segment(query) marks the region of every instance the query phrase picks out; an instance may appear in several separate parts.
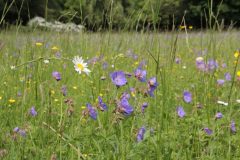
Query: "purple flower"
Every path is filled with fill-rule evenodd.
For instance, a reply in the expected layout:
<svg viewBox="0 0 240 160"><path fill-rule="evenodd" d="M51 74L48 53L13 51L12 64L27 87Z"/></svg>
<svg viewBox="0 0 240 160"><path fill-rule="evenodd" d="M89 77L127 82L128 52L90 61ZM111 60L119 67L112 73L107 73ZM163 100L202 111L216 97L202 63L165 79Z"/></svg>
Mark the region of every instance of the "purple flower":
<svg viewBox="0 0 240 160"><path fill-rule="evenodd" d="M153 77L149 79L148 82L148 94L152 97L155 95L153 93L156 88L157 88L158 84L156 80L156 77Z"/></svg>
<svg viewBox="0 0 240 160"><path fill-rule="evenodd" d="M185 115L186 114L182 106L178 106L180 107L177 107L177 113L180 118L183 118Z"/></svg>
<svg viewBox="0 0 240 160"><path fill-rule="evenodd" d="M61 74L59 72L55 71L53 73L52 71L52 75L57 81L61 80Z"/></svg>
<svg viewBox="0 0 240 160"><path fill-rule="evenodd" d="M225 76L224 74L226 81L231 81L232 78L230 73L228 71L226 74L225 72Z"/></svg>
<svg viewBox="0 0 240 160"><path fill-rule="evenodd" d="M227 66L226 62L225 64L224 62L222 65L222 68L226 68Z"/></svg>
<svg viewBox="0 0 240 160"><path fill-rule="evenodd" d="M140 128L137 135L137 142L141 142L144 138L144 135L146 131L145 127L144 126Z"/></svg>
<svg viewBox="0 0 240 160"><path fill-rule="evenodd" d="M176 65L177 64L180 64L181 60L181 59L177 57L175 60Z"/></svg>
<svg viewBox="0 0 240 160"><path fill-rule="evenodd" d="M134 73L135 76L139 81L144 82L146 81L146 72L147 74L146 70L142 70L139 68L137 68Z"/></svg>
<svg viewBox="0 0 240 160"><path fill-rule="evenodd" d="M97 119L97 113L95 109L91 106L92 105L88 103L87 106L88 112L91 118L95 120Z"/></svg>
<svg viewBox="0 0 240 160"><path fill-rule="evenodd" d="M216 119L221 119L223 116L224 115L220 112L217 112L215 116Z"/></svg>
<svg viewBox="0 0 240 160"><path fill-rule="evenodd" d="M67 87L68 86L64 85L61 87L61 91L64 97L65 96L67 95Z"/></svg>
<svg viewBox="0 0 240 160"><path fill-rule="evenodd" d="M121 86L125 85L127 82L127 80L123 71L116 71L112 73L110 73L110 74L112 82L118 87Z"/></svg>
<svg viewBox="0 0 240 160"><path fill-rule="evenodd" d="M34 106L29 110L29 114L34 117L35 115L36 117L37 113Z"/></svg>
<svg viewBox="0 0 240 160"><path fill-rule="evenodd" d="M124 113L124 115L129 115L133 112L133 108L129 103L127 98L123 97L120 101L118 105L118 109L121 110L119 111Z"/></svg>
<svg viewBox="0 0 240 160"><path fill-rule="evenodd" d="M221 86L225 83L225 80L221 79L218 79L217 82L218 85Z"/></svg>
<svg viewBox="0 0 240 160"><path fill-rule="evenodd" d="M18 132L22 137L26 137L26 131L22 129L21 128Z"/></svg>
<svg viewBox="0 0 240 160"><path fill-rule="evenodd" d="M20 128L19 130L19 127L15 127L13 130L13 132L19 132Z"/></svg>
<svg viewBox="0 0 240 160"><path fill-rule="evenodd" d="M230 126L231 131L232 133L236 133L236 128L235 123L232 119Z"/></svg>
<svg viewBox="0 0 240 160"><path fill-rule="evenodd" d="M101 97L99 95L98 100L98 105L101 111L103 111L107 110L107 105L103 102Z"/></svg>
<svg viewBox="0 0 240 160"><path fill-rule="evenodd" d="M108 68L108 63L106 62L105 61L102 65L102 67L104 70Z"/></svg>
<svg viewBox="0 0 240 160"><path fill-rule="evenodd" d="M143 114L145 110L148 106L148 103L144 102L142 105L141 110Z"/></svg>
<svg viewBox="0 0 240 160"><path fill-rule="evenodd" d="M210 135L214 132L212 130L208 128L204 128L205 133L209 135Z"/></svg>
<svg viewBox="0 0 240 160"><path fill-rule="evenodd" d="M192 100L192 94L188 91L184 91L183 94L183 98L186 103L190 103Z"/></svg>
<svg viewBox="0 0 240 160"><path fill-rule="evenodd" d="M56 52L55 55L56 58L61 58L61 53L60 52Z"/></svg>
<svg viewBox="0 0 240 160"><path fill-rule="evenodd" d="M218 64L217 61L216 61L212 59L210 59L209 61L208 59L207 66L208 71L212 71L218 68Z"/></svg>
<svg viewBox="0 0 240 160"><path fill-rule="evenodd" d="M206 66L203 58L201 57L197 57L196 60L196 65L199 70L204 71L206 70Z"/></svg>

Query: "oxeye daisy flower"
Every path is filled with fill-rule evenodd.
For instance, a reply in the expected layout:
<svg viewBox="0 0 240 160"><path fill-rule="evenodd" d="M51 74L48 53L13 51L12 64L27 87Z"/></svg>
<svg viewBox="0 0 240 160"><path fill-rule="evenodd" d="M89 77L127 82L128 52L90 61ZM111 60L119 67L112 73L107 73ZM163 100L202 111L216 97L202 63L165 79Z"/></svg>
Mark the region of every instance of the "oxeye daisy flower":
<svg viewBox="0 0 240 160"><path fill-rule="evenodd" d="M183 118L185 115L186 114L182 106L178 106L180 107L177 107L177 113L180 118Z"/></svg>
<svg viewBox="0 0 240 160"><path fill-rule="evenodd" d="M91 106L92 105L88 103L87 105L88 113L92 119L96 120L97 118L97 113L95 109Z"/></svg>
<svg viewBox="0 0 240 160"><path fill-rule="evenodd" d="M184 91L183 94L183 98L186 103L190 103L192 100L192 94L188 91Z"/></svg>
<svg viewBox="0 0 240 160"><path fill-rule="evenodd" d="M141 142L144 138L144 135L146 131L145 127L144 126L140 128L137 135L137 142Z"/></svg>
<svg viewBox="0 0 240 160"><path fill-rule="evenodd" d="M225 102L218 100L217 103L225 106L228 106L228 104L229 103Z"/></svg>
<svg viewBox="0 0 240 160"><path fill-rule="evenodd" d="M83 57L75 56L72 61L74 63L74 67L76 71L80 74L83 72L85 72L88 76L91 71L86 67L88 67L86 62L85 64L84 61L82 58Z"/></svg>
<svg viewBox="0 0 240 160"><path fill-rule="evenodd" d="M134 73L135 77L141 82L145 82L146 80L146 72L147 74L146 70L142 70L139 68L137 68Z"/></svg>
<svg viewBox="0 0 240 160"><path fill-rule="evenodd" d="M110 75L111 79L114 84L118 87L125 85L127 82L127 80L123 71L116 71L112 73L110 73Z"/></svg>

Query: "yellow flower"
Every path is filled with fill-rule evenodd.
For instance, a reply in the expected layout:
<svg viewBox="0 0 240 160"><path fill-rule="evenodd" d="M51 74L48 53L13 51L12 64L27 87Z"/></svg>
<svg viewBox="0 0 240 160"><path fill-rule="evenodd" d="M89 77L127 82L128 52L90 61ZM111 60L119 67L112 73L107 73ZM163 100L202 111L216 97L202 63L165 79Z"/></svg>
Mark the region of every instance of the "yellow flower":
<svg viewBox="0 0 240 160"><path fill-rule="evenodd" d="M81 106L82 109L85 109L87 107L85 106Z"/></svg>
<svg viewBox="0 0 240 160"><path fill-rule="evenodd" d="M55 103L56 102L60 101L58 99L54 99Z"/></svg>
<svg viewBox="0 0 240 160"><path fill-rule="evenodd" d="M140 63L138 62L133 63L136 65L137 65Z"/></svg>
<svg viewBox="0 0 240 160"><path fill-rule="evenodd" d="M101 93L98 95L102 97L104 95Z"/></svg>
<svg viewBox="0 0 240 160"><path fill-rule="evenodd" d="M55 94L55 91L53 90L51 90L51 94Z"/></svg>
<svg viewBox="0 0 240 160"><path fill-rule="evenodd" d="M190 24L189 29L193 29L193 25L192 27Z"/></svg>
<svg viewBox="0 0 240 160"><path fill-rule="evenodd" d="M0 97L0 101L2 99L1 95Z"/></svg>
<svg viewBox="0 0 240 160"><path fill-rule="evenodd" d="M40 42L36 42L35 45L38 46L42 46L44 44Z"/></svg>
<svg viewBox="0 0 240 160"><path fill-rule="evenodd" d="M76 91L77 87L78 86L73 86L73 90L74 88Z"/></svg>
<svg viewBox="0 0 240 160"><path fill-rule="evenodd" d="M237 76L240 77L240 70L237 72Z"/></svg>
<svg viewBox="0 0 240 160"><path fill-rule="evenodd" d="M186 27L187 26L182 26L182 25L178 27L181 29L185 29Z"/></svg>
<svg viewBox="0 0 240 160"><path fill-rule="evenodd" d="M55 51L58 51L59 49L59 48L55 46L54 45L51 49Z"/></svg>
<svg viewBox="0 0 240 160"><path fill-rule="evenodd" d="M234 53L234 57L237 58L238 58L239 54L240 55L239 51L237 51Z"/></svg>
<svg viewBox="0 0 240 160"><path fill-rule="evenodd" d="M11 98L10 100L9 98L9 103L15 103L16 101L16 100Z"/></svg>

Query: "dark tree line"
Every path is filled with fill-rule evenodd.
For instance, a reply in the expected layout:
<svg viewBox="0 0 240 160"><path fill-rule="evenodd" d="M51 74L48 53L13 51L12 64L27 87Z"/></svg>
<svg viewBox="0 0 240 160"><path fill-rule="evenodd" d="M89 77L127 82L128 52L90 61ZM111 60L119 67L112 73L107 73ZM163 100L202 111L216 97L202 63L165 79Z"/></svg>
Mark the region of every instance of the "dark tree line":
<svg viewBox="0 0 240 160"><path fill-rule="evenodd" d="M174 26L179 26L183 21L183 17L187 25L191 25L197 28L204 27L202 28L215 27L226 27L233 24L236 28L240 26L240 0L0 0L0 24L21 24L25 25L28 21L30 19L36 16L40 16L45 18L50 21L53 20L58 20L64 22L74 22L78 24L83 24L88 30L120 29L131 30L154 29L170 29Z"/></svg>

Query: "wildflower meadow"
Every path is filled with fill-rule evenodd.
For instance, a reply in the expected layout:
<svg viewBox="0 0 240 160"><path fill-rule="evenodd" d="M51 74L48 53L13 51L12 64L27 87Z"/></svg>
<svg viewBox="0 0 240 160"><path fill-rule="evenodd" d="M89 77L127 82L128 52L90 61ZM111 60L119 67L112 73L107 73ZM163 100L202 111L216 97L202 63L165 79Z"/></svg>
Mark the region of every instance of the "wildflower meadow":
<svg viewBox="0 0 240 160"><path fill-rule="evenodd" d="M174 159L178 160L193 159L209 160L216 159L240 159L240 66L240 52L239 48L240 32L236 30L218 31L209 30L203 31L196 31L187 28L168 32L120 32L104 32L100 33L82 32L78 33L50 32L37 30L32 32L8 30L0 32L0 118L0 159L52 159L130 159Z"/></svg>

